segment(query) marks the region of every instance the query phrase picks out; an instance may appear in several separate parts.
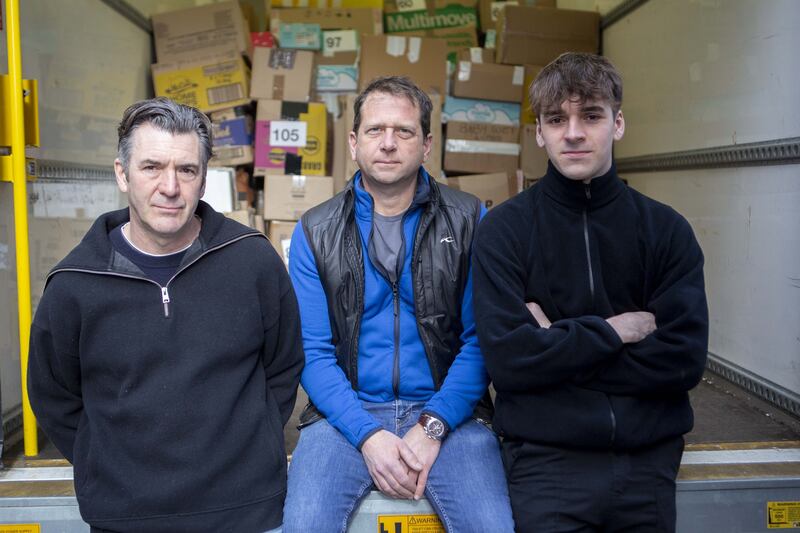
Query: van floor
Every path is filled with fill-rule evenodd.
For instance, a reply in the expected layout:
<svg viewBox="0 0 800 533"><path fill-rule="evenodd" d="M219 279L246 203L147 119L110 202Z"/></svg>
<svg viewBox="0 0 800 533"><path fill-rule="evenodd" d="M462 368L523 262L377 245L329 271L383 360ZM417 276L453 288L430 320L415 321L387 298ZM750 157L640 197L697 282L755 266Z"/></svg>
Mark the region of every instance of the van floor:
<svg viewBox="0 0 800 533"><path fill-rule="evenodd" d="M695 416L694 429L686 436L687 450L694 445L725 443L729 444L763 442L797 442L800 446L800 419L753 395L744 389L713 373L706 372L700 384L690 394ZM39 431L39 455L33 458L25 458L23 451L23 443L19 441L5 449L2 460L5 467L44 466L55 466L67 463L43 433ZM291 454L296 445L299 434L296 428L300 413L308 400L304 392L300 389L295 409L285 431L286 454Z"/></svg>

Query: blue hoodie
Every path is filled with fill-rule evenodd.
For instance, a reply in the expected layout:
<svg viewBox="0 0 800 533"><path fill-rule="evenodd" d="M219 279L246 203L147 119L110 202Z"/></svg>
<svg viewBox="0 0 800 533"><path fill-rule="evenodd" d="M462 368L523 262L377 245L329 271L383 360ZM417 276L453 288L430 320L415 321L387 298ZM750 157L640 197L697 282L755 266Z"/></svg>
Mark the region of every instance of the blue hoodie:
<svg viewBox="0 0 800 533"><path fill-rule="evenodd" d="M299 301L306 363L301 382L311 400L328 421L344 435L353 446L360 447L367 438L383 427L362 407L361 402L388 402L395 399L392 383L394 354L394 312L391 286L371 261L367 248L372 228L373 200L361 183L361 173L354 175L355 215L361 238L365 278L365 299L358 349L358 391L354 390L336 360L327 303L313 255L300 222L296 225L291 242L289 272ZM472 281L471 268L465 287L461 312L463 326L462 345L439 391L435 389L427 358L416 324L410 265L413 246L406 246L399 286L400 304L400 379L398 398L409 401L426 402L424 410L442 418L452 430L467 419L486 390L489 381L477 340L472 305ZM424 204L428 201L430 176L422 168L415 198L403 219L405 243L412 243Z"/></svg>

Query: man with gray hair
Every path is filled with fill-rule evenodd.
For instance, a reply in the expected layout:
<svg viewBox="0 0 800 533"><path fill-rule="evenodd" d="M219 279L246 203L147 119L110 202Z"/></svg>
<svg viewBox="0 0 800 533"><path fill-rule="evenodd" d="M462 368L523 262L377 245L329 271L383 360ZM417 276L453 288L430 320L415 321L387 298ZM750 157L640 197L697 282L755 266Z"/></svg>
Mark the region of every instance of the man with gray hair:
<svg viewBox="0 0 800 533"><path fill-rule="evenodd" d="M126 110L119 128L118 156L114 165L119 188L127 195L129 207L100 216L79 245L51 271L32 325L28 382L31 403L44 431L74 467L74 484L82 516L94 531L223 531L260 532L280 529L286 484L286 459L282 429L292 410L303 362L297 301L283 263L263 234L226 218L201 201L211 146L211 125L205 114L162 97L136 103Z"/></svg>

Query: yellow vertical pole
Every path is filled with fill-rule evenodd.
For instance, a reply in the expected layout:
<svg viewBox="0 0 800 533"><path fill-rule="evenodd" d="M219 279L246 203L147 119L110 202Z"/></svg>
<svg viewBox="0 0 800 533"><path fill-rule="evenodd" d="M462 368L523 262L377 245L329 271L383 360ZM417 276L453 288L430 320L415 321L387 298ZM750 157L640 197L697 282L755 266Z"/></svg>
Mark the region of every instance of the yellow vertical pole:
<svg viewBox="0 0 800 533"><path fill-rule="evenodd" d="M23 108L22 69L19 8L19 0L6 0L6 9L8 64L8 85L9 104L6 110L9 116L11 128L11 173L12 177L18 297L18 311L23 423L24 441L24 451L26 456L38 456L38 447L36 421L29 403L27 388L27 372L31 318L30 274L27 191L25 160L25 138Z"/></svg>

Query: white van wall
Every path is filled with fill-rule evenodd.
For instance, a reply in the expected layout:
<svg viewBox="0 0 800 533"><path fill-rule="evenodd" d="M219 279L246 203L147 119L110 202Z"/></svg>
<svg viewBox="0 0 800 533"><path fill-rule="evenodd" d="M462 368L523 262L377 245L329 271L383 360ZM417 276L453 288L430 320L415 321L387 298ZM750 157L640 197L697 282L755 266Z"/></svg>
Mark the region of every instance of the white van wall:
<svg viewBox="0 0 800 533"><path fill-rule="evenodd" d="M42 149L28 149L30 157L84 164L112 165L116 152L116 126L125 108L133 102L150 96L149 66L151 59L150 35L127 20L99 0L71 0L67 2L47 0L25 0L20 2L20 15L23 73L24 78L39 80L39 111ZM11 183L1 182L0 187L0 389L4 422L20 412L21 401L13 211ZM65 224L43 218L31 218L31 234L38 226L40 233L55 235L51 227L61 230ZM0 73L7 74L6 32L0 30ZM37 280L32 278L32 286L39 287L46 272L38 272ZM31 252L35 254L37 244L32 238ZM29 194L35 186L29 183ZM38 294L33 294L33 300L38 301ZM43 258L48 250L40 250Z"/></svg>
<svg viewBox="0 0 800 533"><path fill-rule="evenodd" d="M800 137L800 61L795 51L800 49L800 4L794 0L666 1L650 0L603 32L603 51L623 73L626 134L615 150L618 158L796 137ZM800 393L800 168L796 165L624 174L634 188L672 206L689 219L704 250L711 321L710 352L795 393Z"/></svg>

